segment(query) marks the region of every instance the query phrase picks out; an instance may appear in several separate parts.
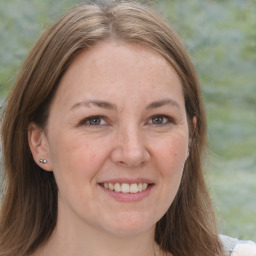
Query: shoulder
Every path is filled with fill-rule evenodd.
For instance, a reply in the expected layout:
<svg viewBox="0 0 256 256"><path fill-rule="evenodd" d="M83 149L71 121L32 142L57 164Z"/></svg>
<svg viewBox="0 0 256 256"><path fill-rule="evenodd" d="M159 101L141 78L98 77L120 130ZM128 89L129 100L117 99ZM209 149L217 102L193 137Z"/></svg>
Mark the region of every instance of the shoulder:
<svg viewBox="0 0 256 256"><path fill-rule="evenodd" d="M228 256L256 256L256 245L254 242L250 241L239 240L235 238L227 237L229 236L220 235L220 238L222 242L224 249L226 253L225 255Z"/></svg>

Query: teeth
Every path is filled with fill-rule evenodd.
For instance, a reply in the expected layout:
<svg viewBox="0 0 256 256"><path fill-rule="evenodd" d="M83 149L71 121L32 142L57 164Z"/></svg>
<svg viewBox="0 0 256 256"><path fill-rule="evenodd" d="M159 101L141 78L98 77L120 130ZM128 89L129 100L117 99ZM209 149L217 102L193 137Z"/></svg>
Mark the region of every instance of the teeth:
<svg viewBox="0 0 256 256"><path fill-rule="evenodd" d="M128 193L136 193L141 192L147 189L148 185L147 183L135 183L131 184L123 183L104 183L103 186L107 189L117 192Z"/></svg>
<svg viewBox="0 0 256 256"><path fill-rule="evenodd" d="M130 187L130 193L138 193L138 185L136 184L131 184Z"/></svg>
<svg viewBox="0 0 256 256"><path fill-rule="evenodd" d="M121 187L119 183L115 183L114 188L114 189L116 192L120 192L121 191Z"/></svg>
<svg viewBox="0 0 256 256"><path fill-rule="evenodd" d="M109 190L113 190L112 191L114 190L114 185L111 183L109 183L108 186ZM104 186L105 186L105 185L104 184Z"/></svg>
<svg viewBox="0 0 256 256"><path fill-rule="evenodd" d="M145 190L147 188L148 184L144 183L142 185L142 190Z"/></svg>
<svg viewBox="0 0 256 256"><path fill-rule="evenodd" d="M130 191L130 185L125 183L124 182L121 186L121 189L122 193L129 193Z"/></svg>

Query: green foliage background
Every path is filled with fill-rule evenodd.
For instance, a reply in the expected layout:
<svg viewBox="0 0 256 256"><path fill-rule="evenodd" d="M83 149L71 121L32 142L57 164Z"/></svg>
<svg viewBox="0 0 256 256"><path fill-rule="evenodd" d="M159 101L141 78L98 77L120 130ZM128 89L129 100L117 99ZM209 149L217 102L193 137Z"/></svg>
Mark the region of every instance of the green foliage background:
<svg viewBox="0 0 256 256"><path fill-rule="evenodd" d="M190 54L199 74L208 117L209 135L209 157L206 161L206 175L210 192L212 196L216 210L220 232L239 238L256 240L256 123L256 0L157 0L153 3L156 8L169 22L179 34ZM20 67L29 50L47 26L53 23L58 17L72 6L82 1L75 0L64 0L60 1L50 0L0 0L0 100L4 98L13 82Z"/></svg>

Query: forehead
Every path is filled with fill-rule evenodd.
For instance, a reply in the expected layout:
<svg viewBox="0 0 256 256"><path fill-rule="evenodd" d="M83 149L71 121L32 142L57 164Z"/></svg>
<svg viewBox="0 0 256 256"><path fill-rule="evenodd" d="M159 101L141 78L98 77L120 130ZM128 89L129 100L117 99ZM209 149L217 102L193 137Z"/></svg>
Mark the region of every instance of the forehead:
<svg viewBox="0 0 256 256"><path fill-rule="evenodd" d="M125 96L135 99L137 94L143 101L152 99L150 98L165 97L167 92L180 98L183 102L182 86L179 78L173 67L170 64L160 53L144 45L133 43L127 43L120 41L106 41L91 47L78 55L71 64L61 80L56 97L65 102L75 100L77 101L87 97L98 97L102 98L111 97L115 99L118 93L120 97Z"/></svg>

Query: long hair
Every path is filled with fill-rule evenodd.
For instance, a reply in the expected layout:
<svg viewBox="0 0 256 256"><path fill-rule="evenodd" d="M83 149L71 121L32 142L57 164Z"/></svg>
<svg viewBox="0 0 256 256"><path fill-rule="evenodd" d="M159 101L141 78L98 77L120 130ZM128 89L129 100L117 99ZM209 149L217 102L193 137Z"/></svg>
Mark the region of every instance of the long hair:
<svg viewBox="0 0 256 256"><path fill-rule="evenodd" d="M180 187L174 200L167 212L156 224L155 239L160 246L162 250L171 252L175 256L218 256L222 254L221 245L218 238L213 210L204 180L202 166L202 158L206 142L206 120L201 95L199 82L195 70L183 45L175 33L164 20L148 7L131 1L102 1L95 3L83 4L69 11L44 33L31 51L24 63L9 96L3 115L2 126L2 134L4 165L4 181L6 188L3 197L0 220L0 256L28 255L46 243L55 228L57 216L57 195L58 191L53 174L45 171L38 166L34 161L28 145L28 126L31 121L37 123L42 129L46 127L50 104L60 81L72 61L78 54L101 41L111 38L145 45L159 52L174 67L182 82L183 90L191 140L190 149L190 155L185 165ZM197 119L196 129L193 129L193 116Z"/></svg>

